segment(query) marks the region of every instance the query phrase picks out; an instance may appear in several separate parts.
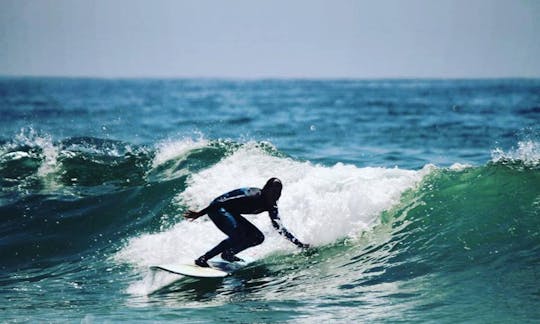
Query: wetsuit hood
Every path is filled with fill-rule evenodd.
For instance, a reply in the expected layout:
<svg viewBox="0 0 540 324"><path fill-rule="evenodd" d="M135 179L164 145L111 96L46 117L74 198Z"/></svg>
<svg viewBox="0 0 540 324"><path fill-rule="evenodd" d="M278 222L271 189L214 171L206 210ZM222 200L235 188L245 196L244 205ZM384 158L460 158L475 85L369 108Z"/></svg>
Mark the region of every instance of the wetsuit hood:
<svg viewBox="0 0 540 324"><path fill-rule="evenodd" d="M277 178L270 178L266 183L261 191L263 197L267 205L273 205L279 199L281 195L282 187L283 187L281 181Z"/></svg>

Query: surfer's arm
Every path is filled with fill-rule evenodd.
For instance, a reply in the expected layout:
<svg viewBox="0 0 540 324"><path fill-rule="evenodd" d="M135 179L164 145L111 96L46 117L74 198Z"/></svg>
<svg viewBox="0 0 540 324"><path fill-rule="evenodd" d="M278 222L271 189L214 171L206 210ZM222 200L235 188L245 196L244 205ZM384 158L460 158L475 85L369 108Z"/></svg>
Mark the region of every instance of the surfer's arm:
<svg viewBox="0 0 540 324"><path fill-rule="evenodd" d="M217 198L213 201L205 208L200 211L196 211L190 210L184 213L184 217L188 219L194 220L198 218L207 214L207 213L220 208L227 208L236 205L240 204L241 205L246 198L249 197L243 189L239 189L230 192L221 196Z"/></svg>
<svg viewBox="0 0 540 324"><path fill-rule="evenodd" d="M276 209L270 210L269 213L273 227L278 231L278 233L285 237L288 240L300 248L309 248L310 246L301 242L282 225L281 220L279 216L277 208Z"/></svg>
<svg viewBox="0 0 540 324"><path fill-rule="evenodd" d="M205 215L209 212L226 206L231 203L234 199L228 199L230 200L222 201L214 200L212 203L205 208L200 211L196 211L190 210L186 211L183 216L188 219L194 220L200 217Z"/></svg>
<svg viewBox="0 0 540 324"><path fill-rule="evenodd" d="M188 219L194 220L220 208L226 208L224 209L235 208L244 205L246 201L257 195L261 191L256 188L240 188L227 193L222 195L215 199L205 208L200 211L189 210L185 212L183 216Z"/></svg>
<svg viewBox="0 0 540 324"><path fill-rule="evenodd" d="M194 220L206 214L206 212L203 213L204 210L197 212L198 211L188 210L183 214L184 218L192 220Z"/></svg>
<svg viewBox="0 0 540 324"><path fill-rule="evenodd" d="M187 211L183 214L184 218L192 220L194 220L202 216L206 215L211 208L214 207L211 203L210 205L200 211L196 211L190 210Z"/></svg>

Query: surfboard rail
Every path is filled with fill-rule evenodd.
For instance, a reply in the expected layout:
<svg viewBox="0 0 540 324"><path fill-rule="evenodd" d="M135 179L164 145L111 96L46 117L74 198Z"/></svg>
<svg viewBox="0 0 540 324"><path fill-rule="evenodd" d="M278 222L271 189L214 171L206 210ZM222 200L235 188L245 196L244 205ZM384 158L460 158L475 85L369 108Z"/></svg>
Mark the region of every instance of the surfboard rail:
<svg viewBox="0 0 540 324"><path fill-rule="evenodd" d="M192 264L164 264L162 265L158 265L150 266L150 270L160 270L175 274L189 276L193 277L214 278L225 277L229 275L229 273L215 268L209 267L208 268L202 267Z"/></svg>

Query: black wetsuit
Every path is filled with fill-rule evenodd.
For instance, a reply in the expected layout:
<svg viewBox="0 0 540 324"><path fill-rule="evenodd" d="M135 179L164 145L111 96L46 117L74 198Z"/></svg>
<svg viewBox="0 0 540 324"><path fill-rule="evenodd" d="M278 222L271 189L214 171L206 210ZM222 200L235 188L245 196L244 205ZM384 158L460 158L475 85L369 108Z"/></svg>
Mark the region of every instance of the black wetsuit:
<svg viewBox="0 0 540 324"><path fill-rule="evenodd" d="M253 246L261 244L264 240L264 235L260 230L242 216L240 214L258 214L264 211L268 212L273 226L278 232L286 237L290 241L300 247L306 247L281 225L276 202L270 205L266 203L263 197L261 189L257 188L240 188L224 194L215 199L208 207L200 212L204 214L207 213L213 222L228 238L224 240L215 247L206 253L203 257L207 260L221 253L232 256L241 251Z"/></svg>

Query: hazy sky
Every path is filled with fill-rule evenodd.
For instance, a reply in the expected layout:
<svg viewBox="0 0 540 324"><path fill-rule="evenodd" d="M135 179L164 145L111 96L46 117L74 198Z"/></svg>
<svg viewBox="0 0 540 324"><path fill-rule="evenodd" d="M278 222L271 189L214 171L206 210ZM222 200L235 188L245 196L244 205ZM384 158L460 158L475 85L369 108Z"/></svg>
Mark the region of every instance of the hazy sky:
<svg viewBox="0 0 540 324"><path fill-rule="evenodd" d="M372 78L406 77L540 77L540 0L384 0L380 1L316 0L244 0L143 1L129 0L0 0L0 75L100 76L105 77L227 77L248 78L271 77L321 77Z"/></svg>

